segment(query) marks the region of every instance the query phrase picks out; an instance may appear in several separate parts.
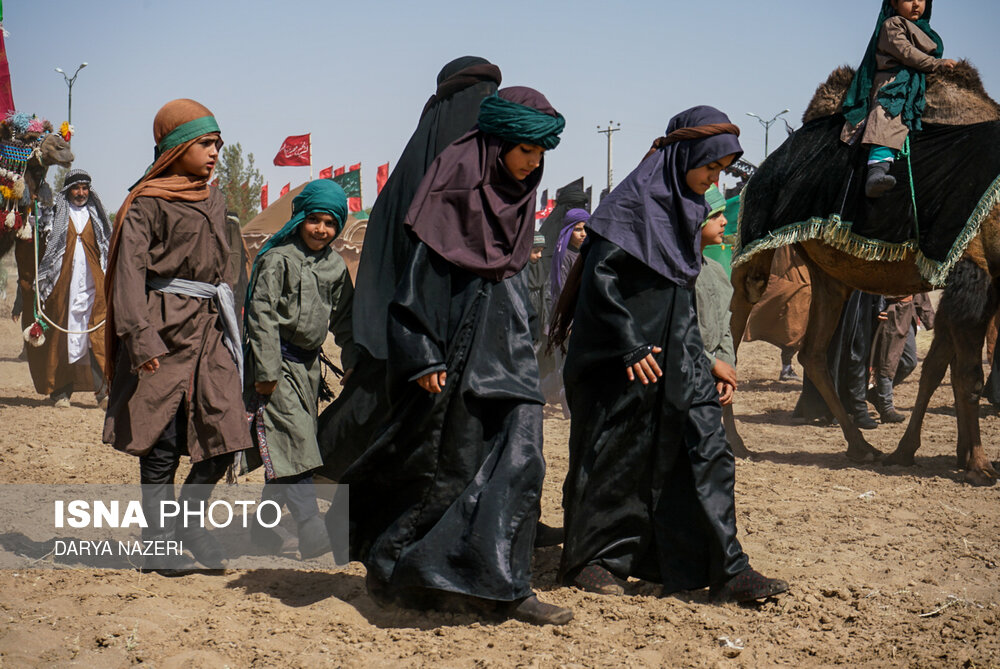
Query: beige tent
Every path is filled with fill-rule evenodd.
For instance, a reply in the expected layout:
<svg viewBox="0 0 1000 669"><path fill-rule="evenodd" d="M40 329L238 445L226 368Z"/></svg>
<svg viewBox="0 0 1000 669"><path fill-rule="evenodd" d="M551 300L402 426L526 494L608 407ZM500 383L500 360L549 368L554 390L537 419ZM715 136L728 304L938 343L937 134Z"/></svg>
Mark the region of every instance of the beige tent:
<svg viewBox="0 0 1000 669"><path fill-rule="evenodd" d="M308 182L304 182L275 201L246 225L241 232L250 256L254 257L270 236L276 232L291 218L293 199L304 189ZM355 277L368 219L360 220L350 213L344 229L333 243L333 248L345 259L353 281Z"/></svg>

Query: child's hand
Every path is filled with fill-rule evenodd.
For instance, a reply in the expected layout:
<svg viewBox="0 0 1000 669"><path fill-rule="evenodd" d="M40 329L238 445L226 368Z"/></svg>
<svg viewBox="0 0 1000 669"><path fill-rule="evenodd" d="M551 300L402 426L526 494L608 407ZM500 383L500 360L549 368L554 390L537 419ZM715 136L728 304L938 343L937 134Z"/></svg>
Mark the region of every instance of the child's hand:
<svg viewBox="0 0 1000 669"><path fill-rule="evenodd" d="M647 354L643 359L629 367L626 368L626 374L629 381L634 381L637 376L642 384L656 383L659 377L662 377L662 372L653 355L662 351L661 347L654 346L651 353Z"/></svg>
<svg viewBox="0 0 1000 669"><path fill-rule="evenodd" d="M955 67L958 63L957 61L950 59L939 59L939 63L944 67L951 69Z"/></svg>
<svg viewBox="0 0 1000 669"><path fill-rule="evenodd" d="M731 385L724 381L717 381L716 387L720 397L720 403L724 406L732 404L735 390L735 386Z"/></svg>
<svg viewBox="0 0 1000 669"><path fill-rule="evenodd" d="M737 385L737 374L734 367L720 359L716 359L712 367L711 372L718 381L723 382L731 386L735 389Z"/></svg>
<svg viewBox="0 0 1000 669"><path fill-rule="evenodd" d="M256 392L262 395L269 395L273 393L275 389L278 382L276 381L269 382L255 382L255 388Z"/></svg>
<svg viewBox="0 0 1000 669"><path fill-rule="evenodd" d="M155 357L150 360L146 362L141 365L140 369L150 374L152 374L159 370L160 364L157 357L156 359Z"/></svg>
<svg viewBox="0 0 1000 669"><path fill-rule="evenodd" d="M420 387L429 392L434 394L441 393L446 383L446 371L432 372L420 377L416 380Z"/></svg>

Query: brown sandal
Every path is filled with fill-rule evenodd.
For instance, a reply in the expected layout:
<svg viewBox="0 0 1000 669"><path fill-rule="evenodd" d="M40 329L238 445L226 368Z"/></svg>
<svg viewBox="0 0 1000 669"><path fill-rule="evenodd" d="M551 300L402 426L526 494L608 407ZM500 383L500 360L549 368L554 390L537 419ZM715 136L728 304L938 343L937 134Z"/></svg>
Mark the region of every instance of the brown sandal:
<svg viewBox="0 0 1000 669"><path fill-rule="evenodd" d="M623 587L613 575L604 567L594 564L590 564L581 569L579 573L572 580L573 585L585 591L605 595L623 595L625 591Z"/></svg>

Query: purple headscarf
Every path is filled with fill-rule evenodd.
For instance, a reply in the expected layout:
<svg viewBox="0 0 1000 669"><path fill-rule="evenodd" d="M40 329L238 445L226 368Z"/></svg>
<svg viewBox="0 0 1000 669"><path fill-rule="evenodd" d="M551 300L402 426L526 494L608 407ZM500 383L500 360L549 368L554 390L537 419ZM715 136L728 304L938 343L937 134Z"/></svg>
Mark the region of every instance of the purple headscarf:
<svg viewBox="0 0 1000 669"><path fill-rule="evenodd" d="M574 208L567 211L563 220L564 226L559 235L552 259L550 274L550 290L554 300L557 300L562 289L563 281L561 269L562 263L568 251L570 238L576 225L581 221L585 222L590 219L590 213L581 208Z"/></svg>
<svg viewBox="0 0 1000 669"><path fill-rule="evenodd" d="M544 162L522 182L515 179L504 165L502 155L512 146L498 137L479 131L478 126L443 150L430 166L413 199L405 220L419 239L449 262L489 280L498 281L514 275L527 264L534 238L535 192L541 179ZM553 116L558 114L541 93L528 87L508 87L497 92L501 98Z"/></svg>
<svg viewBox="0 0 1000 669"><path fill-rule="evenodd" d="M736 134L724 133L706 137L682 140L667 144L648 157L604 199L588 222L587 230L612 242L651 269L674 283L687 287L692 286L702 266L700 247L701 224L709 212L703 195L696 194L686 184L685 173L734 153L738 158L743 152ZM712 124L729 124L730 120L724 113L710 106L697 106L683 112L670 119L666 135L683 128L695 128Z"/></svg>

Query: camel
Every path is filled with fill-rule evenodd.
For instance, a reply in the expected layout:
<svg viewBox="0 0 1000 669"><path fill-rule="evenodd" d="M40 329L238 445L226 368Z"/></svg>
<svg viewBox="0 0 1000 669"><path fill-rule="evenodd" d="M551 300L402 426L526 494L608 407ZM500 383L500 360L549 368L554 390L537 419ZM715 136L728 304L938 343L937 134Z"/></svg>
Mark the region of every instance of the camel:
<svg viewBox="0 0 1000 669"><path fill-rule="evenodd" d="M821 238L797 242L797 249L808 264L812 280L812 299L807 330L799 357L800 362L838 420L848 444L847 457L858 462L881 460L886 464L912 465L920 442L921 423L930 398L950 364L958 424L957 455L959 467L965 467L964 481L976 485L991 485L998 476L981 443L978 419L978 401L983 384L982 351L988 323L996 309L996 283L1000 274L1000 203L988 213L949 279L938 317L933 343L922 367L918 397L906 431L895 452L887 457L867 442L840 402L826 364L826 352L848 295L854 289L891 296L902 296L934 289L918 272L913 251L907 251L893 261L864 260L826 244ZM974 67L963 60L953 70L927 76L925 121L932 124L961 125L1000 120L1000 106L988 96ZM736 347L742 340L750 310L766 289L773 250L762 250L734 261L731 329ZM850 67L839 67L817 89L803 117L804 123L838 113L854 73ZM767 170L766 160L759 170Z"/></svg>
<svg viewBox="0 0 1000 669"><path fill-rule="evenodd" d="M25 136L13 138L25 144L38 143L27 162L24 174L26 193L18 208L23 220L28 221L28 215L35 203L51 205L51 193L44 182L47 170L52 164L69 168L74 158L69 143L60 135L51 131L51 126L47 125L49 133L38 136ZM26 327L34 321L33 311L31 307L34 297L34 235L30 234L26 239L9 231L0 231L0 258L4 257L13 246L18 270L18 283L23 301L23 308L21 317L22 327ZM4 125L4 135L0 140L10 138L11 130Z"/></svg>

